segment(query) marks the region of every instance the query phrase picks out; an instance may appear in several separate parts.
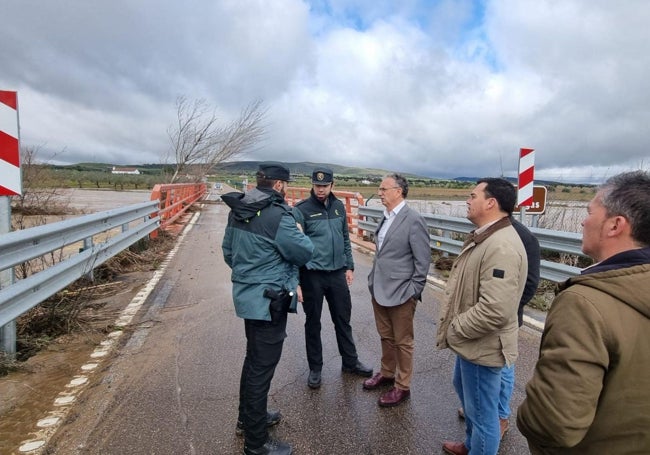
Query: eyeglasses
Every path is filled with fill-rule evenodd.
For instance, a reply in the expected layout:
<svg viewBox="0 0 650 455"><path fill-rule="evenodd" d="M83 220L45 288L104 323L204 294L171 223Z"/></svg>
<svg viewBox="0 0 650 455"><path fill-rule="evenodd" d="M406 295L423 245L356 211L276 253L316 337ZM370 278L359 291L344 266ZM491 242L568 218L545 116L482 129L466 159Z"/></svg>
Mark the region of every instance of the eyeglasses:
<svg viewBox="0 0 650 455"><path fill-rule="evenodd" d="M378 188L378 190L380 193L384 193L389 190L392 189L396 189L401 187L397 186L393 186L395 187L383 188L382 187Z"/></svg>

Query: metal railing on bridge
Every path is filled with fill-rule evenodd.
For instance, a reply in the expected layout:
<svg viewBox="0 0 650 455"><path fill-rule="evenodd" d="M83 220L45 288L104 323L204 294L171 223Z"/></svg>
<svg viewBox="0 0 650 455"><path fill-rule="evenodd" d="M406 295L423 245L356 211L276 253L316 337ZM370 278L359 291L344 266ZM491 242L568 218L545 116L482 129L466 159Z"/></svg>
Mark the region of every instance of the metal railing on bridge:
<svg viewBox="0 0 650 455"><path fill-rule="evenodd" d="M158 228L167 229L193 204L206 194L206 184L172 184L155 186L150 201L12 232L0 235L0 272L12 271L10 283L0 289L0 347L6 352L15 354L15 319L80 278L86 276L91 276L94 269L109 259L145 237L154 236ZM15 282L13 278L13 267L58 251L59 261L41 261L41 270Z"/></svg>
<svg viewBox="0 0 650 455"><path fill-rule="evenodd" d="M448 254L458 255L462 248L463 241L459 239L476 228L468 219L428 213L423 213L430 235L430 245L432 249ZM359 193L335 190L334 194L345 203L349 228L350 233L360 238L372 237L383 215L383 207L369 207ZM567 232L538 228L528 228L536 236L542 249L573 255L584 256L581 250L582 236L577 233ZM540 274L541 278L558 283L579 274L581 269L571 265L546 260L542 260L540 266ZM292 205L310 195L310 188L295 188L289 187L287 191L286 199L288 204Z"/></svg>
<svg viewBox="0 0 650 455"><path fill-rule="evenodd" d="M461 218L425 213L423 215L430 233L430 245L432 249L456 255L460 253L463 243L458 234L467 234L476 227L467 218ZM581 250L582 236L576 233L566 232L537 228L529 228L539 241L540 248L568 254L584 256ZM561 282L580 273L581 269L570 265L546 260L542 260L540 266L540 274L541 278L555 282ZM374 234L383 215L383 208L377 208L361 206L358 211L359 218L357 235L363 236L363 230Z"/></svg>

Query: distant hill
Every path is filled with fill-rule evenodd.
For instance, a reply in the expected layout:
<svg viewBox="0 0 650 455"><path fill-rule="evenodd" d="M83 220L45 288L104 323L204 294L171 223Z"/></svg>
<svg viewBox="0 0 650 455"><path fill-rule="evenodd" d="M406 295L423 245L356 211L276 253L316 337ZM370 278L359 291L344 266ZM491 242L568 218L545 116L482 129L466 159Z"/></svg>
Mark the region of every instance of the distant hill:
<svg viewBox="0 0 650 455"><path fill-rule="evenodd" d="M289 163L283 162L284 165L289 168L290 172L297 175L310 175L315 167L328 167L337 175L341 176L374 178L381 177L390 173L391 171L380 169L353 167L339 165L327 163L303 162ZM259 163L264 161L236 161L234 162L228 162L219 164L215 169L217 171L223 171L233 173L253 173L257 171ZM429 178L413 174L403 174L409 178Z"/></svg>

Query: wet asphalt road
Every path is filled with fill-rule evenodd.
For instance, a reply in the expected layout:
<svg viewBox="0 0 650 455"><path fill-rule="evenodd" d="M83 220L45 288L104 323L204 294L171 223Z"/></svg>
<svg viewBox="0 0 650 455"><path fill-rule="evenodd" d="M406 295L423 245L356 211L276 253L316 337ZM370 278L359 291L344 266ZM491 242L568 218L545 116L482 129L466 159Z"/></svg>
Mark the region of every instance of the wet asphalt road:
<svg viewBox="0 0 650 455"><path fill-rule="evenodd" d="M243 321L235 316L231 298L229 271L223 260L220 247L228 210L224 204L204 205L197 222L187 234L159 284L142 309L131 335L115 357L83 395L72 414L49 443L49 453L73 454L242 454L243 440L234 433L237 412L239 377L245 346ZM268 408L281 410L284 420L271 430L273 436L291 443L297 455L361 454L365 455L440 454L443 440L463 440L465 424L457 418L458 401L451 383L454 356L449 350L439 351L434 348L439 290L428 285L415 317L416 344L414 376L410 400L396 408L379 408L376 402L380 392L362 390L362 378L342 373L332 325L327 310L323 314L324 367L322 388L314 391L307 387L308 366L306 361L303 330L304 314L290 315L283 353L271 387ZM355 247L355 280L351 289L353 304L352 326L361 361L378 369L380 356L380 345L374 322L366 281L373 256ZM516 429L514 411L523 398L524 386L532 371L539 344L539 333L524 328L520 332L520 351L510 430L503 439L499 454L528 454L526 442Z"/></svg>

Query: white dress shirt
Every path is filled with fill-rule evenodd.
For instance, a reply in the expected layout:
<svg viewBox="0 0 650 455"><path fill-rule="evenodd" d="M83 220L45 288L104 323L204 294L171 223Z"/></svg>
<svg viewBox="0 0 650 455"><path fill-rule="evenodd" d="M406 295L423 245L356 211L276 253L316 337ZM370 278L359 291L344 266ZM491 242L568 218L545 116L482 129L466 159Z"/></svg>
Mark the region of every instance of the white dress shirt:
<svg viewBox="0 0 650 455"><path fill-rule="evenodd" d="M394 209L389 212L384 208L384 220L378 233L378 250L380 250L384 240L386 233L392 224L396 216L402 208L406 205L406 200L402 200Z"/></svg>

